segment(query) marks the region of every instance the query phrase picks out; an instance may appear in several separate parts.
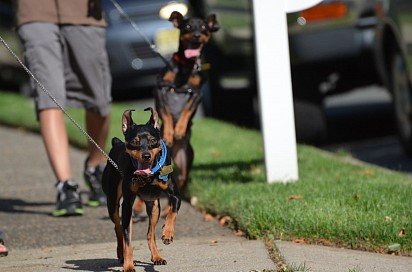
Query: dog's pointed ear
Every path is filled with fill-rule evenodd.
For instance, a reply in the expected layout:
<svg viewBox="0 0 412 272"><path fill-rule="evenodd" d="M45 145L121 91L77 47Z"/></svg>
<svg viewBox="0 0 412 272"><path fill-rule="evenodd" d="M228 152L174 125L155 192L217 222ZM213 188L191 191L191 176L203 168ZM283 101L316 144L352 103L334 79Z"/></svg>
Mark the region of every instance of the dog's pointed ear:
<svg viewBox="0 0 412 272"><path fill-rule="evenodd" d="M152 109L154 108L148 107L150 108L146 108L145 111L151 111L151 116L148 123L149 123L156 129L160 129L160 127L158 121L158 113L154 110Z"/></svg>
<svg viewBox="0 0 412 272"><path fill-rule="evenodd" d="M132 115L132 111L135 111L131 109L124 111L122 118L122 131L124 135L128 129L132 126L133 122Z"/></svg>
<svg viewBox="0 0 412 272"><path fill-rule="evenodd" d="M176 11L173 11L170 16L169 18L169 22L170 21L173 23L174 27L179 28L180 28L181 25L183 20L183 16L180 12Z"/></svg>
<svg viewBox="0 0 412 272"><path fill-rule="evenodd" d="M215 32L219 30L220 28L220 26L216 19L216 15L214 14L212 14L208 16L207 21L208 27L210 32Z"/></svg>

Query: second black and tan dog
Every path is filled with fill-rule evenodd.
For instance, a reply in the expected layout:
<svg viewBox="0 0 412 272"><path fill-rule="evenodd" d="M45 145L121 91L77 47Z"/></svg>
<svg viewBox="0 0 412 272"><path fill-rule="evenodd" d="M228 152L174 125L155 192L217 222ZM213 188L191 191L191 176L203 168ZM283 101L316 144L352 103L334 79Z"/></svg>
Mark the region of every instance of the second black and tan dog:
<svg viewBox="0 0 412 272"><path fill-rule="evenodd" d="M174 53L169 66L159 78L158 85L154 92L156 107L162 121L162 136L168 146L171 147L172 158L176 167L176 180L181 193L185 189L194 157L194 152L190 143L192 119L201 101L201 89L206 77L204 65L202 64L201 55L203 46L208 43L213 33L219 29L219 25L214 14L210 15L205 19L196 17L184 18L181 13L175 11L171 13L169 20L180 30L179 45L178 51Z"/></svg>
<svg viewBox="0 0 412 272"><path fill-rule="evenodd" d="M167 261L160 256L155 240L155 229L160 213L160 205L159 198L163 192L169 197L169 208L162 234L163 244L169 244L173 241L176 216L181 204L180 196L172 174L171 160L166 146L160 136L157 113L151 108L147 108L152 111L150 119L146 124L140 125L135 124L132 119L132 110L125 110L122 119L122 130L125 142L113 137L111 150L108 156L117 164L118 170L109 162L104 170L102 183L103 189L107 197L107 206L110 218L115 225L115 231L117 239L117 257L123 264L124 271L135 271L134 266L132 240L132 206L137 196L145 202L149 221L147 237L152 262L156 265L165 265ZM123 199L120 218L120 200L123 196Z"/></svg>

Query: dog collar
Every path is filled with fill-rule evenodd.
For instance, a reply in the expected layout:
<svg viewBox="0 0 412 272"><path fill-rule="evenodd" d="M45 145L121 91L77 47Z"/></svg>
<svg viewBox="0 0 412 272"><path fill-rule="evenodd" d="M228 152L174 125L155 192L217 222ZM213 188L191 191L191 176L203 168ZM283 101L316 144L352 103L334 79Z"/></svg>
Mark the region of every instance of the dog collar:
<svg viewBox="0 0 412 272"><path fill-rule="evenodd" d="M159 179L161 179L165 183L168 179L169 174L173 171L173 169L171 165L169 165L165 166L166 159L167 155L167 149L166 145L163 140L160 140L161 150L161 156L154 167L150 170L150 175L153 175L160 171L159 175ZM133 166L137 169L138 167L138 163L134 158L130 156Z"/></svg>
<svg viewBox="0 0 412 272"><path fill-rule="evenodd" d="M167 149L166 145L163 140L160 140L161 150L162 153L161 156L157 162L154 168L152 168L150 173L153 175L154 174L160 170L164 165L166 160L167 153Z"/></svg>
<svg viewBox="0 0 412 272"><path fill-rule="evenodd" d="M172 58L175 62L187 67L191 67L195 64L196 60L196 58L188 58L184 57L182 58L178 53L174 53L172 57Z"/></svg>

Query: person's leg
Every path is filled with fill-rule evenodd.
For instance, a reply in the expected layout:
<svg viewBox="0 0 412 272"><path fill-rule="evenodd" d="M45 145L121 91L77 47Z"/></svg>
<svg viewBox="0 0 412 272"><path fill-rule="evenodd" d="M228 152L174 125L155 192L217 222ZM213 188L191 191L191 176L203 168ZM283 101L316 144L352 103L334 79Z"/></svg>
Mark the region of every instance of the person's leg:
<svg viewBox="0 0 412 272"><path fill-rule="evenodd" d="M88 205L92 207L95 207L106 204L106 197L101 186L103 172L107 159L104 155L94 144L89 141L88 146L89 155L85 161L84 174L85 181L90 189ZM106 141L108 135L110 120L110 115L103 116L90 110L86 110L86 121L87 131L91 138L98 144L100 148L104 150Z"/></svg>
<svg viewBox="0 0 412 272"><path fill-rule="evenodd" d="M39 113L40 128L43 140L50 163L57 180L62 181L66 181L72 178L71 168L69 158L69 147L68 138L64 121L64 113L59 109L55 109L54 108L41 110Z"/></svg>
<svg viewBox="0 0 412 272"><path fill-rule="evenodd" d="M54 216L77 215L82 215L83 211L80 196L78 192L78 185L76 181L72 179L69 150L69 145L67 133L64 121L64 114L62 110L58 109L44 109L39 112L40 129L48 157L53 170L58 181L56 185L58 192L56 207L52 214Z"/></svg>
<svg viewBox="0 0 412 272"><path fill-rule="evenodd" d="M110 115L105 116L101 116L101 115L90 110L86 110L86 120L87 132L96 143L104 150L109 130L110 122ZM93 144L89 140L88 144L88 148L89 156L87 162L87 167L95 167L100 164L105 164L107 159L99 149Z"/></svg>
<svg viewBox="0 0 412 272"><path fill-rule="evenodd" d="M44 85L49 94L48 94L32 79L31 84L33 90L38 118L40 122L40 127L47 154L53 171L58 181L56 184L57 192L56 208L53 212L53 216L72 215L84 214L83 213L77 182L73 180L70 166L68 138L65 125L63 112L56 105L55 100L63 108L66 104L66 95L63 56L64 45L62 42L59 27L51 23L39 23L27 23L19 27L18 32L23 44L26 62L29 68L40 82Z"/></svg>
<svg viewBox="0 0 412 272"><path fill-rule="evenodd" d="M26 62L29 68L47 90L60 105L64 107L66 102L65 85L63 62L62 45L58 26L51 23L27 23L18 28L18 32L23 44ZM58 181L65 181L71 178L71 170L69 160L69 154L68 141L63 113L54 102L36 82L31 79L31 87L34 93L34 97L36 104L37 116L40 123L40 128L47 154L53 171Z"/></svg>
<svg viewBox="0 0 412 272"><path fill-rule="evenodd" d="M68 49L65 52L65 59L68 64L65 68L68 104L76 107L81 106L86 109L86 119L87 131L93 140L104 150L105 144L108 134L110 118L111 86L111 76L109 71L108 58L105 46L105 29L100 27L88 26L62 26L60 30L63 36ZM89 200L89 205L94 207L106 204L106 197L102 190L101 185L102 174L106 163L106 158L97 147L89 143L89 155L85 162L84 177L86 183L90 189Z"/></svg>

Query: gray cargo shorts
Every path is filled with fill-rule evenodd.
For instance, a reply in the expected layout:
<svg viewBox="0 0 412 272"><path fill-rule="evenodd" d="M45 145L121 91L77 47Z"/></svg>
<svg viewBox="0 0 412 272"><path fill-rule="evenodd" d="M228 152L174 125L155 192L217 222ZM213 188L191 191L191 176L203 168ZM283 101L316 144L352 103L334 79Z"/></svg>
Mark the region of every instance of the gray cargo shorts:
<svg viewBox="0 0 412 272"><path fill-rule="evenodd" d="M28 67L32 72L62 107L68 106L77 108L82 107L104 116L109 115L111 98L111 77L108 58L105 46L105 29L101 27L91 26L58 25L50 23L36 22L24 24L17 29L25 50L25 59ZM31 85L35 101L37 114L41 109L58 108L56 104L41 88L32 78Z"/></svg>

